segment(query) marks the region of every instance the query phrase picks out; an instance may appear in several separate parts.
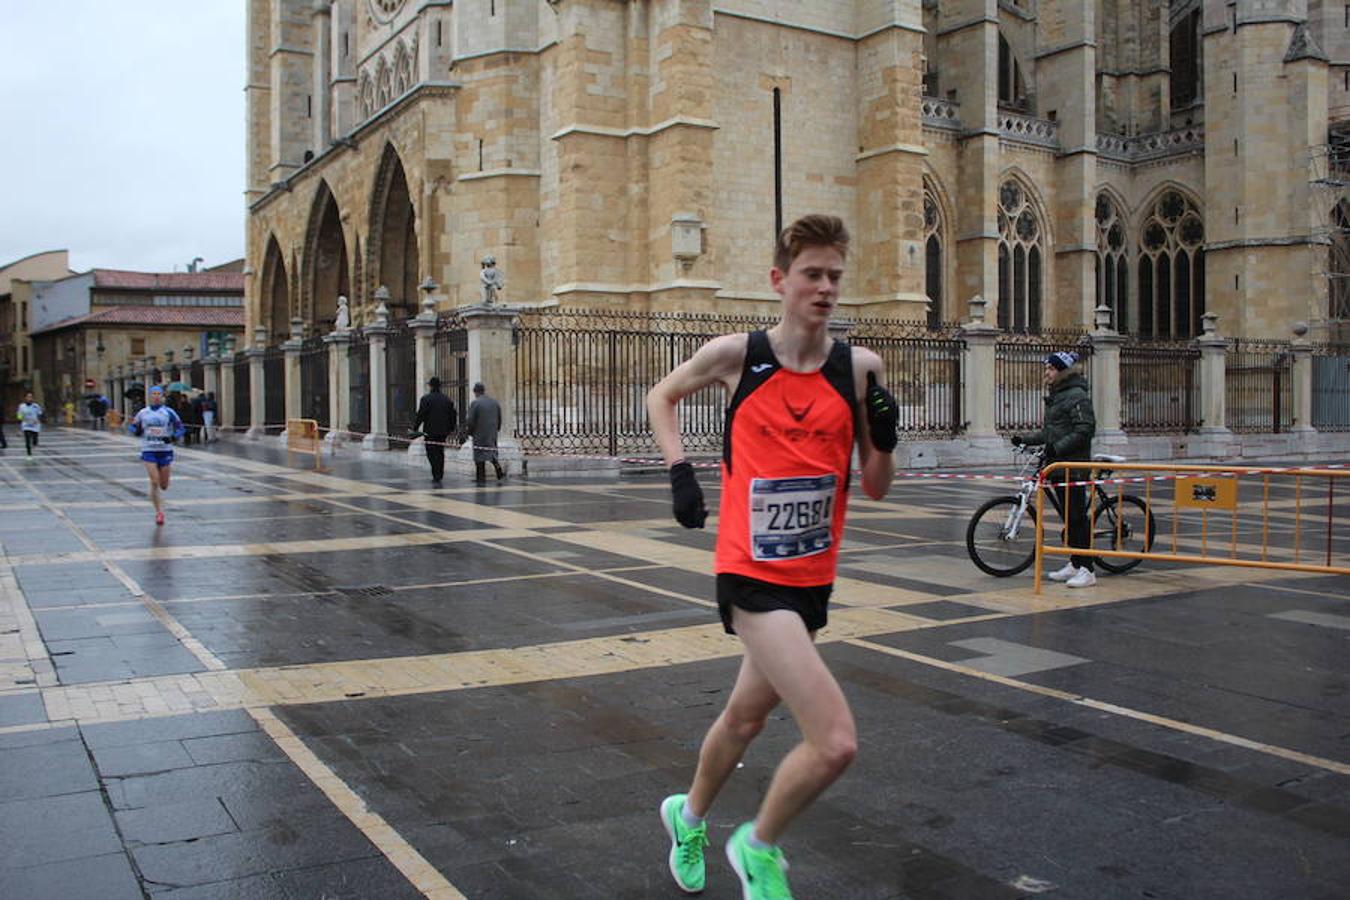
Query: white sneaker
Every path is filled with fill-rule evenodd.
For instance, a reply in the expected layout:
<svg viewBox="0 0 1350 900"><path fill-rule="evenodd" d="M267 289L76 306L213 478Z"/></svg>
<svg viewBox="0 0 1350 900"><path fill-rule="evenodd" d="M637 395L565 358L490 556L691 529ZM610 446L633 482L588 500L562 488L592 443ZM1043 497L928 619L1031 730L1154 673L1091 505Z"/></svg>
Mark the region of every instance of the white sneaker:
<svg viewBox="0 0 1350 900"><path fill-rule="evenodd" d="M1094 572L1086 568L1080 568L1074 576L1067 581L1067 586L1071 588L1082 588L1095 586L1096 580Z"/></svg>
<svg viewBox="0 0 1350 900"><path fill-rule="evenodd" d="M1063 567L1047 575L1048 579L1058 582L1064 582L1070 580L1080 571L1071 561L1066 563Z"/></svg>

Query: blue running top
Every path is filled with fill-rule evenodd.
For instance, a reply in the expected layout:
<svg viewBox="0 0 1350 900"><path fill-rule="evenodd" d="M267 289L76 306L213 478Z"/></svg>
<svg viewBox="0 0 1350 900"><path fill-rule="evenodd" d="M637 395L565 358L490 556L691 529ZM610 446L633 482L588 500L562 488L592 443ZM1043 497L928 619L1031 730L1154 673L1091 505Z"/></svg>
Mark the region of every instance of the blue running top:
<svg viewBox="0 0 1350 900"><path fill-rule="evenodd" d="M148 406L140 409L128 425L130 433L142 435L142 452L157 452L171 449L172 440L181 437L186 430L178 414L165 405L155 407Z"/></svg>

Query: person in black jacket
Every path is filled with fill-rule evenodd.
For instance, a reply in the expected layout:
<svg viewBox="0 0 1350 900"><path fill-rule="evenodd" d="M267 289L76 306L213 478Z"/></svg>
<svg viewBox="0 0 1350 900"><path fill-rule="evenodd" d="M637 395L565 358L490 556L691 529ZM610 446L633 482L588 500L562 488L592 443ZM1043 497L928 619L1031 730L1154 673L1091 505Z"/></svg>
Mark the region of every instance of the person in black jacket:
<svg viewBox="0 0 1350 900"><path fill-rule="evenodd" d="M1044 445L1046 463L1061 461L1087 461L1091 459L1091 442L1095 432L1095 417L1088 383L1078 369L1078 355L1067 351L1059 351L1046 356L1044 378L1048 391L1045 398L1046 412L1042 428L1034 433L1012 436L1012 443L1017 446L1025 444ZM1086 549L1090 543L1087 487L1082 485L1060 488L1061 504L1067 511L1069 547ZM1066 566L1049 574L1050 579L1067 583L1069 587L1080 588L1095 585L1094 560L1092 556L1073 554ZM1059 474L1066 483L1088 478L1089 468L1067 470Z"/></svg>
<svg viewBox="0 0 1350 900"><path fill-rule="evenodd" d="M430 464L433 483L440 486L443 477L445 445L449 435L455 431L457 423L457 413L453 402L440 391L440 378L432 376L427 383L429 391L420 398L414 428L425 437L425 452Z"/></svg>

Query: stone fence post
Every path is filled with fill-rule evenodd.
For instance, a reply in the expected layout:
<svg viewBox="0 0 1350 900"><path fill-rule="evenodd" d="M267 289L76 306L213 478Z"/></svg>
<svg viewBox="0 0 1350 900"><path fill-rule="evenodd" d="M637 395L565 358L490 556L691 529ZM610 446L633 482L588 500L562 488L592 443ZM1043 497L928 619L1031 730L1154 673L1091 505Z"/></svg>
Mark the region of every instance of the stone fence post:
<svg viewBox="0 0 1350 900"><path fill-rule="evenodd" d="M330 431L325 435L325 441L334 446L345 438L347 428L350 423L350 370L348 362L348 355L351 338L349 330L343 329L332 332L324 337L328 355Z"/></svg>
<svg viewBox="0 0 1350 900"><path fill-rule="evenodd" d="M498 448L501 459L520 458L519 445L514 436L515 425L516 385L515 349L513 345L513 330L518 318L518 307L479 304L459 308L467 330L468 348L468 376L470 383L483 382L488 395L498 400L503 413ZM466 441L461 453L471 455L471 441Z"/></svg>
<svg viewBox="0 0 1350 900"><path fill-rule="evenodd" d="M996 399L995 362L996 344L1000 329L985 322L987 302L978 295L969 300L969 320L960 326L960 333L965 343L963 366L965 372L962 403L966 419L966 438L973 444L991 447L1002 442L995 429L996 422L995 409Z"/></svg>
<svg viewBox="0 0 1350 900"><path fill-rule="evenodd" d="M265 434L266 394L264 356L266 351L267 329L261 325L254 329L254 344L246 353L250 368L250 422L246 437L251 440L257 440Z"/></svg>
<svg viewBox="0 0 1350 900"><path fill-rule="evenodd" d="M234 405L235 393L234 370L234 338L231 334L226 336L222 348L220 392L217 396L217 422L223 428L229 428L241 424L234 422Z"/></svg>
<svg viewBox="0 0 1350 900"><path fill-rule="evenodd" d="M1232 433L1226 426L1226 358L1228 341L1217 332L1218 315L1212 312L1202 315L1202 334L1195 340L1201 354L1199 380L1202 422L1199 433L1203 447L1196 455L1220 456L1228 454L1232 440Z"/></svg>
<svg viewBox="0 0 1350 900"><path fill-rule="evenodd" d="M1121 352L1124 337L1112 328L1110 308L1102 304L1094 310L1095 329L1088 335L1093 351L1090 365L1092 402L1097 425L1093 448L1096 452L1113 452L1126 447L1128 440L1122 429Z"/></svg>
<svg viewBox="0 0 1350 900"><path fill-rule="evenodd" d="M375 324L365 327L364 332L368 338L368 344L370 363L369 367L370 413L369 432L362 440L362 449L387 450L389 446L388 430L386 350L387 336L390 330L388 308L382 300L376 311Z"/></svg>
<svg viewBox="0 0 1350 900"><path fill-rule="evenodd" d="M1291 432L1304 434L1315 433L1312 418L1313 403L1312 398L1313 385L1312 374L1312 348L1306 337L1309 328L1305 322L1296 322L1292 330L1294 336L1290 347L1291 357L1292 399Z"/></svg>
<svg viewBox="0 0 1350 900"><path fill-rule="evenodd" d="M203 390L215 398L219 407L220 388L221 380L221 361L219 355L219 340L211 337L208 341L208 348L207 355L202 359L203 369ZM217 407L215 421L220 422L220 412Z"/></svg>
<svg viewBox="0 0 1350 900"><path fill-rule="evenodd" d="M303 342L304 319L295 316L290 322L290 337L282 346L284 353L284 414L286 421L301 418L303 409L301 374L301 353ZM284 439L286 432L284 428L282 434Z"/></svg>

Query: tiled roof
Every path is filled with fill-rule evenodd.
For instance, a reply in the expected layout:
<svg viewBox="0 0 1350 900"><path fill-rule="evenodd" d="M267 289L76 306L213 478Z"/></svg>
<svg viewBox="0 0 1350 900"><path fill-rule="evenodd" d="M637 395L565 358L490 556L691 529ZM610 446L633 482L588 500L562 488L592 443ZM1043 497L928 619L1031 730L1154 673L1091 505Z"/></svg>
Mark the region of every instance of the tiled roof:
<svg viewBox="0 0 1350 900"><path fill-rule="evenodd" d="M60 321L33 333L37 334L78 325L106 326L119 325L174 326L224 329L244 327L244 311L242 307L170 307L143 305L110 306L92 313Z"/></svg>
<svg viewBox="0 0 1350 900"><path fill-rule="evenodd" d="M244 289L244 275L240 272L212 271L173 273L150 273L105 269L94 269L94 287L108 289L132 289L162 291L237 291L242 293Z"/></svg>

